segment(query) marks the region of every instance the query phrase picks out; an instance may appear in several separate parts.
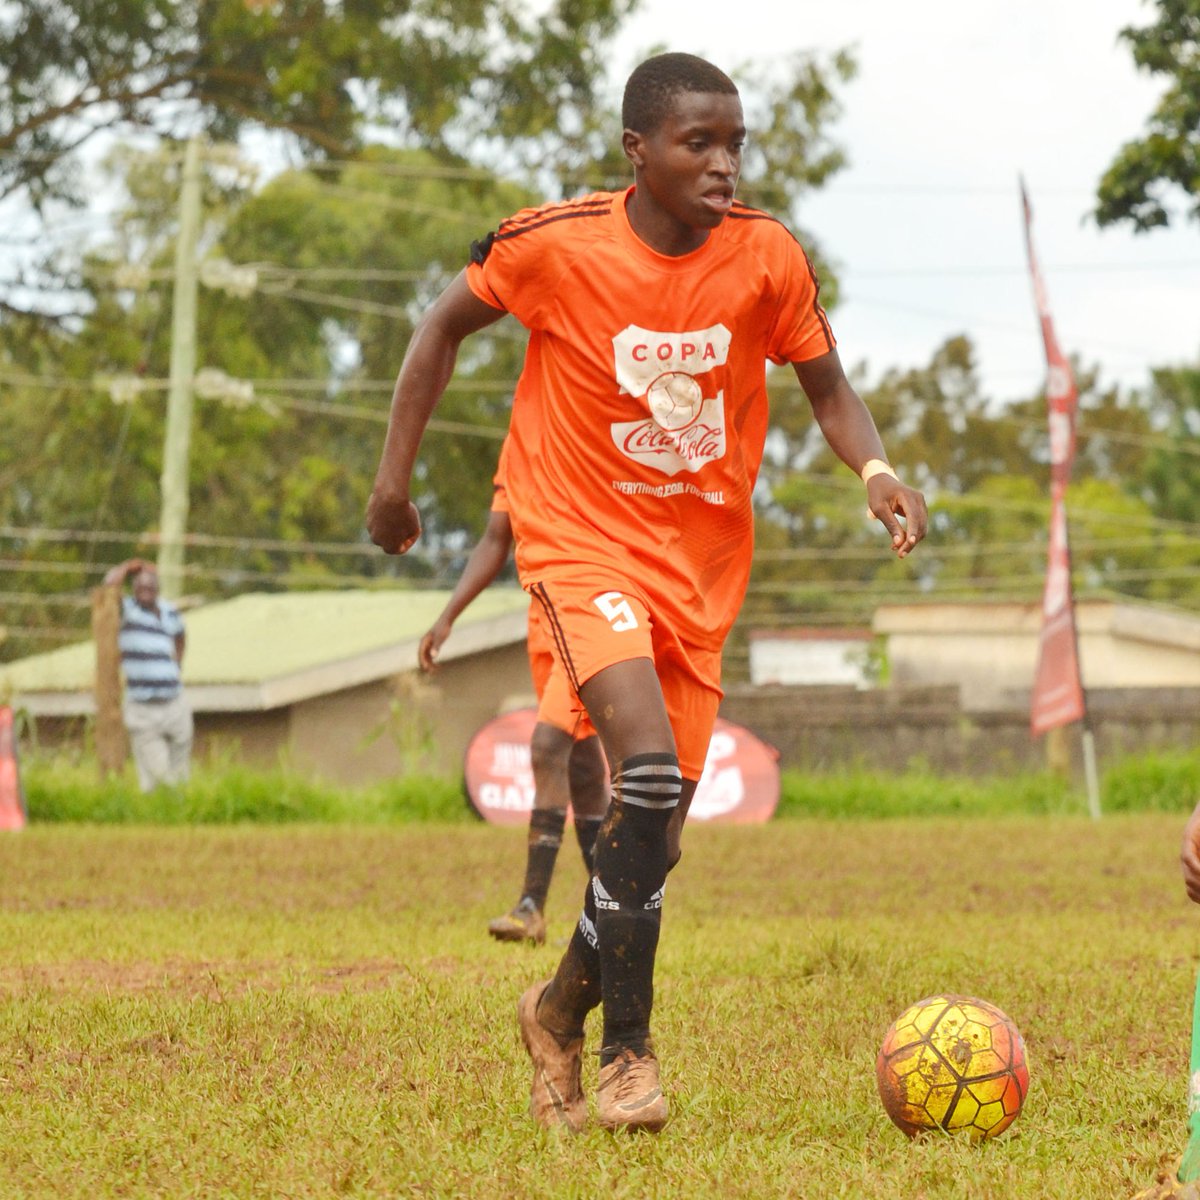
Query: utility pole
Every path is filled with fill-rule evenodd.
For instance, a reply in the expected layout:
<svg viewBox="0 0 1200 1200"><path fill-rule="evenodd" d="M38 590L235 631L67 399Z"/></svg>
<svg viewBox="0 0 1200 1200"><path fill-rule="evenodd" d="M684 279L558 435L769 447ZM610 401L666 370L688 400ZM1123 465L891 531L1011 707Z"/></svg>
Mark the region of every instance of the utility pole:
<svg viewBox="0 0 1200 1200"><path fill-rule="evenodd" d="M201 144L195 136L186 143L179 208L179 230L176 248L169 386L160 489L160 543L157 563L161 592L165 598L178 599L183 589L184 539L187 524L190 439L196 359L196 308L198 281L197 249L201 212Z"/></svg>

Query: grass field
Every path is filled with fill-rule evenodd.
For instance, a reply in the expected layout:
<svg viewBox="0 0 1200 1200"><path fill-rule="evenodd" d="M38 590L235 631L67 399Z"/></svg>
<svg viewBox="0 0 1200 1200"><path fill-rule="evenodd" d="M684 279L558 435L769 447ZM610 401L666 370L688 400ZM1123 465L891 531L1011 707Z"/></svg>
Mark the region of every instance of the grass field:
<svg viewBox="0 0 1200 1200"><path fill-rule="evenodd" d="M750 829L695 827L667 893L655 1029L674 1116L660 1137L617 1138L592 1130L573 1140L536 1131L526 1117L528 1071L513 1020L518 992L553 969L577 908L584 877L574 848L566 845L550 902L551 944L538 950L490 943L484 923L513 902L523 856L521 832L474 825L211 827L202 829L37 825L0 840L0 1197L853 1197L865 1200L1129 1197L1182 1148L1191 1000L1200 938L1200 913L1185 901L1175 862L1181 816L1154 813L1088 819L1066 816L848 821L790 820ZM942 989L978 994L1006 1009L1024 1031L1033 1081L1024 1113L1002 1139L977 1147L944 1136L912 1144L888 1123L874 1091L874 1054L888 1024L909 1002Z"/></svg>

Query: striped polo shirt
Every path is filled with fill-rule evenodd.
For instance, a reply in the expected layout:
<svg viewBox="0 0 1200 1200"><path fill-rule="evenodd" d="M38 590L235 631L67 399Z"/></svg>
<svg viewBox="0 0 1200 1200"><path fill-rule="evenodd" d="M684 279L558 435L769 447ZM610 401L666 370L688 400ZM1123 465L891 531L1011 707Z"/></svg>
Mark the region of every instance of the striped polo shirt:
<svg viewBox="0 0 1200 1200"><path fill-rule="evenodd" d="M157 600L157 612L145 610L131 597L125 595L122 599L122 621L118 641L128 697L139 702L167 701L179 694L182 688L180 667L175 657L175 638L184 632L183 622L177 608L162 599Z"/></svg>

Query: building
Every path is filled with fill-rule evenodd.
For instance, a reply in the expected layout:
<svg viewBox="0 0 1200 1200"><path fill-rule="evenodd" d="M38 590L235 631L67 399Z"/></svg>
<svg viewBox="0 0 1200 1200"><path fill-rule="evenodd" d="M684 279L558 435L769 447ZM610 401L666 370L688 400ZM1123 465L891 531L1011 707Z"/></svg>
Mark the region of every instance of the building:
<svg viewBox="0 0 1200 1200"><path fill-rule="evenodd" d="M897 686L959 686L964 709L1027 709L1035 672L1042 619L1040 604L931 602L907 605L881 605L874 614L873 630L886 640L890 684ZM1085 600L1076 603L1075 613L1081 677L1086 690L1200 688L1200 615L1137 601Z"/></svg>
<svg viewBox="0 0 1200 1200"><path fill-rule="evenodd" d="M875 635L869 628L793 627L779 630L753 630L749 635L750 680L754 686L787 685L793 686L844 685L865 688L873 685L872 652Z"/></svg>
<svg viewBox="0 0 1200 1200"><path fill-rule="evenodd" d="M285 761L333 781L354 784L414 771L459 772L468 742L479 726L506 709L533 702L525 643L528 597L518 587L494 587L482 593L460 618L442 650L438 671L428 678L417 670L417 644L449 599L446 591L332 591L250 594L188 611L184 680L196 719L196 756L221 749L260 766ZM95 710L95 644L88 641L0 666L0 696L33 718L40 744L80 741Z"/></svg>

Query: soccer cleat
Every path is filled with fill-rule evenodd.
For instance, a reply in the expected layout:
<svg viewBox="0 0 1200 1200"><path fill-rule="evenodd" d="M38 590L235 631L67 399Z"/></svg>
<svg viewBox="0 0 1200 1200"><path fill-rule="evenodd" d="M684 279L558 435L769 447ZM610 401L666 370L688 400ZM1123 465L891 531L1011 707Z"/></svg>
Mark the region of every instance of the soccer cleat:
<svg viewBox="0 0 1200 1200"><path fill-rule="evenodd" d="M508 913L489 922L488 933L497 940L517 942L528 941L540 946L545 942L546 932L546 925L544 917L530 899L524 898Z"/></svg>
<svg viewBox="0 0 1200 1200"><path fill-rule="evenodd" d="M622 1049L616 1059L601 1068L597 1087L598 1119L600 1125L610 1131L624 1128L658 1132L667 1120L668 1106L660 1084L659 1063L649 1047L641 1057L628 1048Z"/></svg>
<svg viewBox="0 0 1200 1200"><path fill-rule="evenodd" d="M545 1128L564 1128L573 1133L581 1132L587 1122L587 1106L581 1083L582 1036L573 1040L563 1047L551 1032L541 1025L537 1017L537 1005L550 982L532 985L522 996L518 1004L518 1020L522 1040L533 1062L534 1070L529 1109L533 1118Z"/></svg>

